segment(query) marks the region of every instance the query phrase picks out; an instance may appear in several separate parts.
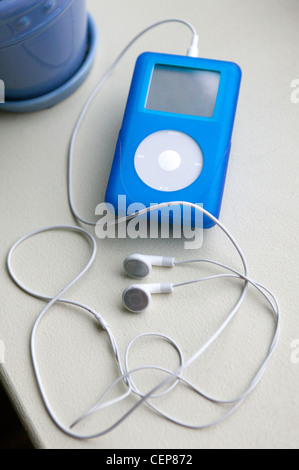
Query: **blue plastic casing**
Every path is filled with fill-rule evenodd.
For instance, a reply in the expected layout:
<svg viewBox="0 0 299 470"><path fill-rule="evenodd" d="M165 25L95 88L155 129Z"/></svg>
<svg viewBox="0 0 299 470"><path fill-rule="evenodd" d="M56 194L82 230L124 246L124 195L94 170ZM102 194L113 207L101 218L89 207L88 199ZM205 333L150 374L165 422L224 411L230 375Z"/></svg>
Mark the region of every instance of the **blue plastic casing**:
<svg viewBox="0 0 299 470"><path fill-rule="evenodd" d="M146 52L139 56L137 60L121 128L119 135L106 192L105 202L114 205L116 214L123 215L118 213L118 198L121 194L126 196L127 207L133 203L141 203L148 207L152 204L175 201L186 201L198 204L202 204L203 208L219 219L220 210L231 144L231 139L241 79L241 70L237 64L230 62L190 57ZM197 179L188 186L176 191L160 191L149 186L142 181L136 171L134 163L134 156L139 145L148 135L163 130L172 130L182 132L193 138L201 148L203 155L203 165L202 170ZM204 117L151 110L145 107L153 70L156 65L176 66L209 71L214 71L220 73L220 79L213 117ZM214 223L205 215L203 221L203 228L213 227ZM196 223L192 213L192 226Z"/></svg>

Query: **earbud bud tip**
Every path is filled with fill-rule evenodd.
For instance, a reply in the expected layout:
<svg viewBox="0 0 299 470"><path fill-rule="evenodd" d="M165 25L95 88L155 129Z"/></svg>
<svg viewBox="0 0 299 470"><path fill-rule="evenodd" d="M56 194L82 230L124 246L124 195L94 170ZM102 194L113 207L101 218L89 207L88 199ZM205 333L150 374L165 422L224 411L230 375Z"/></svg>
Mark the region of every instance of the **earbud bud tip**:
<svg viewBox="0 0 299 470"><path fill-rule="evenodd" d="M146 290L139 288L135 286L129 286L123 293L123 303L126 308L130 311L134 313L139 313L145 311L148 307L150 303L151 296Z"/></svg>
<svg viewBox="0 0 299 470"><path fill-rule="evenodd" d="M125 260L123 264L126 272L130 277L137 279L141 279L146 277L150 274L151 270L151 264L147 262L146 258L145 258L140 255L132 255L125 259Z"/></svg>

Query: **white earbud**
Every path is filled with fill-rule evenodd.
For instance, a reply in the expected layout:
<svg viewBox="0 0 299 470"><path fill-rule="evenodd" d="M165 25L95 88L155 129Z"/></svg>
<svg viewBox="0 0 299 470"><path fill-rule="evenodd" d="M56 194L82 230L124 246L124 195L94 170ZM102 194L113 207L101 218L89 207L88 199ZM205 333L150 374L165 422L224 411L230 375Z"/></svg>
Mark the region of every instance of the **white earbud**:
<svg viewBox="0 0 299 470"><path fill-rule="evenodd" d="M133 254L126 258L123 264L125 270L130 277L138 279L142 279L150 274L153 265L158 266L174 267L175 258L170 257Z"/></svg>
<svg viewBox="0 0 299 470"><path fill-rule="evenodd" d="M130 311L135 313L139 313L145 310L149 307L151 300L151 294L164 294L173 292L173 285L170 283L163 283L157 284L150 284L132 285L125 289L122 297L124 306Z"/></svg>

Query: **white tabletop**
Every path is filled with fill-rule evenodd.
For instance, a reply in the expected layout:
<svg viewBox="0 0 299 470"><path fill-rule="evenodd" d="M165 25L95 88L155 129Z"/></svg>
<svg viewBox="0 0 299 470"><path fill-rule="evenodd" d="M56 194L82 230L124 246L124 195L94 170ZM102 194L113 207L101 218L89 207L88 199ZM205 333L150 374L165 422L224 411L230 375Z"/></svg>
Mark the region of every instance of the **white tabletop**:
<svg viewBox="0 0 299 470"><path fill-rule="evenodd" d="M162 2L158 0L101 1L87 0L88 7L98 26L100 41L95 65L85 84L68 99L50 109L25 115L0 113L1 131L1 307L0 312L1 378L37 448L177 449L208 448L296 448L299 441L299 362L298 277L298 249L299 95L291 85L299 77L298 36L298 0L198 0ZM236 61L244 72L221 214L221 219L238 241L248 261L250 277L270 288L279 300L282 318L280 342L261 382L234 414L219 424L203 430L186 429L163 419L144 405L112 431L97 439L78 440L66 435L52 422L41 399L33 371L29 345L32 326L45 303L21 292L9 278L5 265L7 252L15 240L29 231L48 225L75 223L68 206L66 179L68 143L77 117L89 94L112 61L133 36L153 22L170 17L184 18L198 29L200 57ZM241 285L222 280L188 287L172 296L154 297L150 310L141 315L128 314L121 305L121 293L130 282L123 271L122 262L127 255L137 252L185 258L211 258L241 269L236 252L216 227L204 233L203 246L197 251L184 249L183 241L176 239L98 239L98 255L90 271L66 296L84 303L99 311L110 325L123 358L126 346L135 335L153 331L167 334L180 344L186 359L219 327L238 297ZM44 318L37 333L36 350L44 386L52 406L62 423L68 426L95 403L100 395L118 376L118 370L106 336L90 316L76 308L55 305ZM80 215L96 220L95 208L103 199L135 61L140 52L149 51L185 54L191 36L181 24L168 24L151 31L132 47L104 87L87 115L76 142L74 172L74 196ZM238 315L214 345L186 373L186 377L207 393L228 400L243 392L269 347L274 328L273 316L266 303L255 291L251 291ZM27 286L53 297L82 267L89 257L89 245L77 234L56 232L41 235L20 248L14 260L14 269ZM158 402L161 408L175 417L196 424L203 424L217 417L223 410L208 404L181 386ZM153 363L172 368L178 365L177 355L169 344L148 337L134 346L130 367ZM134 395L125 401L92 416L75 429L83 434L106 429L138 400ZM179 282L218 271L194 265L170 270L154 269L149 282ZM136 377L136 381L144 391L158 379L153 374Z"/></svg>

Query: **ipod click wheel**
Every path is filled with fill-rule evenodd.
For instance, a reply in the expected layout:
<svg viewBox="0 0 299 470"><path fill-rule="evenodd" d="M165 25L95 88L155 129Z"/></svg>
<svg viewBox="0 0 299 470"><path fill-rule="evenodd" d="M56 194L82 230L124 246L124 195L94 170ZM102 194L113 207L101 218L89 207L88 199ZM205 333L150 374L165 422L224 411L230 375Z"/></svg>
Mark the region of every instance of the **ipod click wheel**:
<svg viewBox="0 0 299 470"><path fill-rule="evenodd" d="M197 179L201 172L203 167L203 155L199 146L195 140L186 134L181 132L170 130L162 130L149 135L140 144L136 152L134 162L136 171L139 177L145 184L154 189L160 191L176 191L184 188L190 185Z"/></svg>

